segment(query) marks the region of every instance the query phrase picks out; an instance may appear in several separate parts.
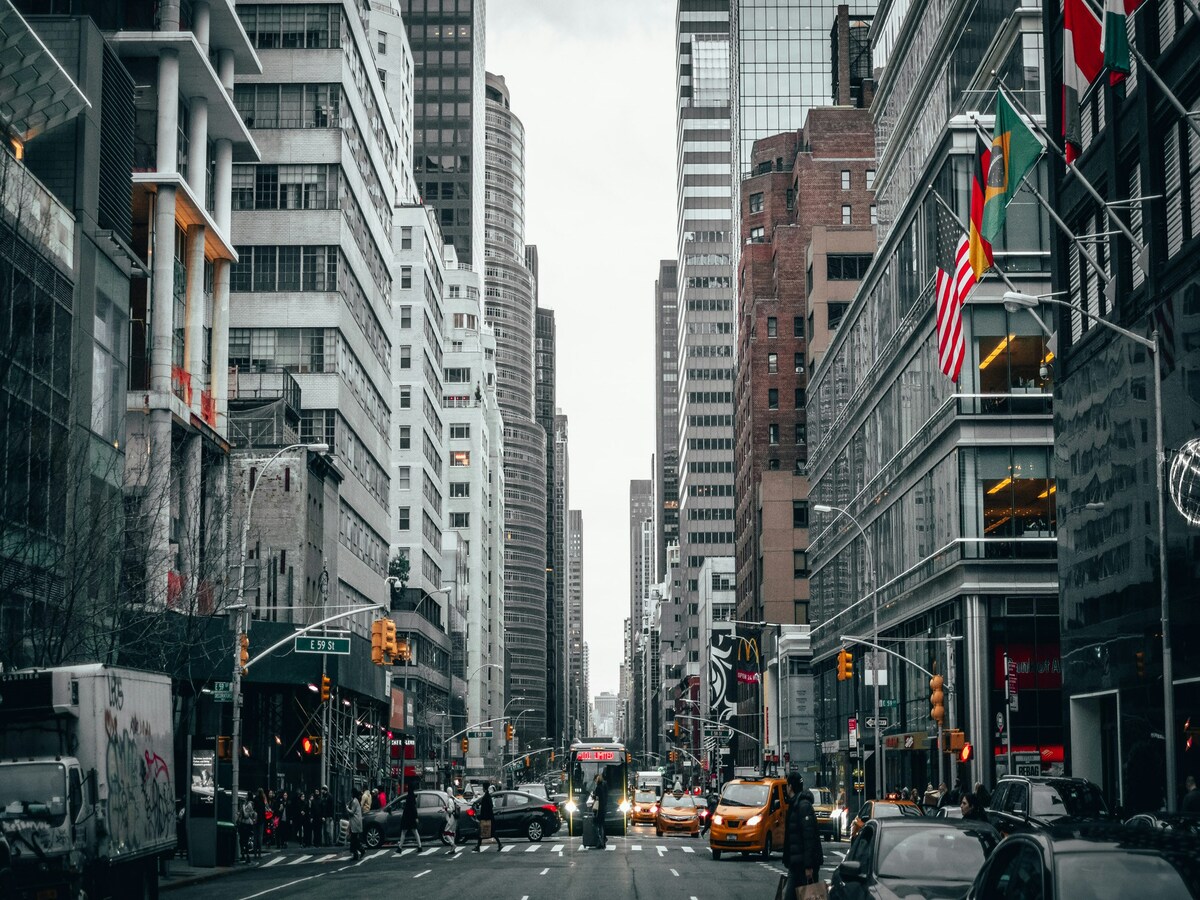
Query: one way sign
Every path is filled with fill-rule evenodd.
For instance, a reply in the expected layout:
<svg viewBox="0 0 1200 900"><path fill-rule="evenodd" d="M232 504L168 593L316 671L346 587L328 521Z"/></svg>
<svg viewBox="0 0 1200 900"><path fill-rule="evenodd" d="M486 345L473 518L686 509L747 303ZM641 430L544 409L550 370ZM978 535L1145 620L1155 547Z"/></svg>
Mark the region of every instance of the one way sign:
<svg viewBox="0 0 1200 900"><path fill-rule="evenodd" d="M868 717L866 720L866 727L873 728L878 724L879 727L884 728L888 727L889 723L888 719L885 717Z"/></svg>

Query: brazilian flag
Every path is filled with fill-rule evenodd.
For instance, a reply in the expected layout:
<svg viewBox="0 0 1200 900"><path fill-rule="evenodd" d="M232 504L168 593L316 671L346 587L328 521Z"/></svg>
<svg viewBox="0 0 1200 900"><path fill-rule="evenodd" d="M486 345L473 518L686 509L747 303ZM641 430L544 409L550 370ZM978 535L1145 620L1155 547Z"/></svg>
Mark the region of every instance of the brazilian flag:
<svg viewBox="0 0 1200 900"><path fill-rule="evenodd" d="M998 91L993 139L986 179L981 231L983 237L990 242L994 241L1004 224L1007 206L1045 148L1020 115L1010 105L1002 92Z"/></svg>

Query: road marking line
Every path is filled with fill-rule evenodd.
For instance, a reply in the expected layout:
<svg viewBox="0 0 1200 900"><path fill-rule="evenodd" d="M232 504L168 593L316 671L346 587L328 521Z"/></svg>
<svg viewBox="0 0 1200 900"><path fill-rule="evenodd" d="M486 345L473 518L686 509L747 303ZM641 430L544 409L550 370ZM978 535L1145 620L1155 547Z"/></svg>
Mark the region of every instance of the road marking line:
<svg viewBox="0 0 1200 900"><path fill-rule="evenodd" d="M402 857L412 853L416 852L414 848L408 848L403 850L399 851L398 855Z"/></svg>
<svg viewBox="0 0 1200 900"><path fill-rule="evenodd" d="M366 857L366 859L373 859L383 855L389 852L387 849L381 849Z"/></svg>
<svg viewBox="0 0 1200 900"><path fill-rule="evenodd" d="M682 848L684 853L694 853L694 849L691 847L686 846Z"/></svg>
<svg viewBox="0 0 1200 900"><path fill-rule="evenodd" d="M340 854L334 853L332 854L328 854L322 857L315 859L314 861L319 863L332 861L338 858Z"/></svg>
<svg viewBox="0 0 1200 900"><path fill-rule="evenodd" d="M551 852L563 853L564 848L564 844L556 844L551 847Z"/></svg>
<svg viewBox="0 0 1200 900"><path fill-rule="evenodd" d="M544 868L539 874L543 876L547 874L549 870L549 868Z"/></svg>
<svg viewBox="0 0 1200 900"><path fill-rule="evenodd" d="M611 845L607 845L603 848L607 851L615 851L616 848L615 845L609 846Z"/></svg>
<svg viewBox="0 0 1200 900"><path fill-rule="evenodd" d="M658 845L656 849L657 849L660 857L666 853L668 848L662 845Z"/></svg>
<svg viewBox="0 0 1200 900"><path fill-rule="evenodd" d="M642 846L639 844L634 844L631 848L632 851L639 851L639 853L642 849Z"/></svg>
<svg viewBox="0 0 1200 900"><path fill-rule="evenodd" d="M414 879L422 877L432 872L432 868L419 873L413 876Z"/></svg>
<svg viewBox="0 0 1200 900"><path fill-rule="evenodd" d="M285 857L281 856L275 856L261 866L263 868L269 867L277 864L283 861Z"/></svg>
<svg viewBox="0 0 1200 900"><path fill-rule="evenodd" d="M426 850L419 851L420 856L427 856L437 852L439 848L437 847L432 847Z"/></svg>
<svg viewBox="0 0 1200 900"><path fill-rule="evenodd" d="M672 868L670 870L675 877L679 877L679 873L676 869Z"/></svg>
<svg viewBox="0 0 1200 900"><path fill-rule="evenodd" d="M252 895L242 898L242 900L255 900L255 898L261 897L279 890L286 888L320 877L323 873L318 873L320 874L307 876L290 882L272 887Z"/></svg>
<svg viewBox="0 0 1200 900"><path fill-rule="evenodd" d="M501 847L500 852L509 852L513 849L514 845L510 843L509 845L503 846Z"/></svg>
<svg viewBox="0 0 1200 900"><path fill-rule="evenodd" d="M524 851L528 853L536 852L540 848L541 844L532 844Z"/></svg>
<svg viewBox="0 0 1200 900"><path fill-rule="evenodd" d="M294 865L309 859L312 858L311 855L303 855L299 857L287 864L289 865Z"/></svg>

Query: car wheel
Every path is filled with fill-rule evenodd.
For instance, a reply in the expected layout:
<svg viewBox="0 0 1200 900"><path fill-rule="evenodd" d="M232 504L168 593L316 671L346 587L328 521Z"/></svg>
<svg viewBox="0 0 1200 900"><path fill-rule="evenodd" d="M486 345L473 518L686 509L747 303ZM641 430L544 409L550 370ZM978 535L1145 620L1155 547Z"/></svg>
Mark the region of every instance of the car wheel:
<svg viewBox="0 0 1200 900"><path fill-rule="evenodd" d="M718 861L721 859L722 851L715 848L711 850L713 860Z"/></svg>
<svg viewBox="0 0 1200 900"><path fill-rule="evenodd" d="M383 842L383 834L379 826L373 825L365 829L363 841L368 848L375 849L381 846Z"/></svg>
<svg viewBox="0 0 1200 900"><path fill-rule="evenodd" d="M539 819L535 819L530 821L527 827L527 834L529 841L536 843L542 840L544 832L543 822Z"/></svg>
<svg viewBox="0 0 1200 900"><path fill-rule="evenodd" d="M762 853L763 859L770 860L773 848L773 837L769 832L766 836L764 846Z"/></svg>

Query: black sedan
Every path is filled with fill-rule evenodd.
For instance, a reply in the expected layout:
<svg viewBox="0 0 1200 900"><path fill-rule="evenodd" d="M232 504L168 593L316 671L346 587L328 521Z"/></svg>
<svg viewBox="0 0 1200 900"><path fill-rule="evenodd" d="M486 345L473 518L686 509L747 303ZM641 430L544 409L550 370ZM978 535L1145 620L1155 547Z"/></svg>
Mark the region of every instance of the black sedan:
<svg viewBox="0 0 1200 900"><path fill-rule="evenodd" d="M1000 834L990 825L983 821L896 817L868 820L853 842L844 861L835 869L830 890L831 900L888 900L895 898L919 897L956 900L965 896L976 874L1000 840Z"/></svg>
<svg viewBox="0 0 1200 900"><path fill-rule="evenodd" d="M1096 822L1050 827L1040 831L1017 834L1005 839L978 873L969 895L970 900L991 900L995 898L1037 898L1041 900L1147 897L1156 900L1195 900L1200 897L1200 839L1184 834L1154 829Z"/></svg>
<svg viewBox="0 0 1200 900"><path fill-rule="evenodd" d="M363 840L367 847L375 849L384 843L398 840L402 833L401 824L405 795L400 795L388 803L386 807L368 812L363 815ZM445 793L431 790L417 791L418 830L422 840L440 840L448 845L449 841L443 834L446 818L446 810L453 799ZM464 817L460 813L459 822Z"/></svg>
<svg viewBox="0 0 1200 900"><path fill-rule="evenodd" d="M557 805L543 797L519 791L499 791L492 794L494 811L493 834L501 838L512 837L526 838L534 843L557 833L563 824ZM458 819L458 839L460 843L476 839L479 832L479 802L477 799Z"/></svg>
<svg viewBox="0 0 1200 900"><path fill-rule="evenodd" d="M1097 786L1083 778L1004 776L999 781L986 810L987 819L1004 835L1040 830L1058 824L1092 821L1115 821L1108 808L1102 793Z"/></svg>

